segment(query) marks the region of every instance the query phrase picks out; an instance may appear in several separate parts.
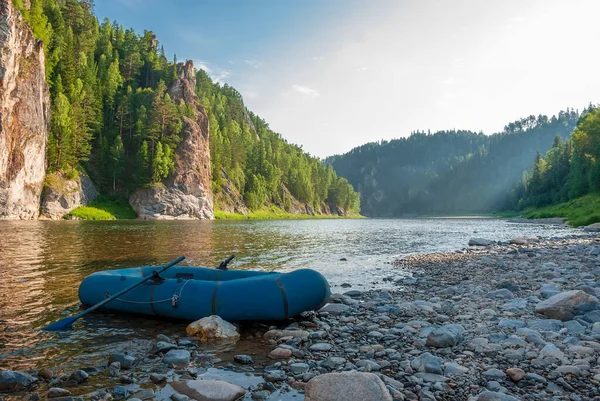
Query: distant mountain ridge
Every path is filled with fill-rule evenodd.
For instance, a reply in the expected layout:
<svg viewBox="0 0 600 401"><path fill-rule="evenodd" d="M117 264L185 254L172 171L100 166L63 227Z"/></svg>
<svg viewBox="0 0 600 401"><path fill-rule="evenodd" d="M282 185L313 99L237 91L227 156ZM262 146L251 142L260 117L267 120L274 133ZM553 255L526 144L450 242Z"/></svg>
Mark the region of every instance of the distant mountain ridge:
<svg viewBox="0 0 600 401"><path fill-rule="evenodd" d="M361 194L361 210L364 215L374 217L399 217L418 214L486 213L500 209L507 203L511 192L527 171L531 169L536 152L545 153L551 146L555 137L567 138L575 127L579 116L577 111L568 109L550 117L542 115L524 118L506 125L503 132L488 136L470 131L441 131L431 134L420 132L412 133L409 137L367 144L356 148L345 154L330 157L325 160Z"/></svg>

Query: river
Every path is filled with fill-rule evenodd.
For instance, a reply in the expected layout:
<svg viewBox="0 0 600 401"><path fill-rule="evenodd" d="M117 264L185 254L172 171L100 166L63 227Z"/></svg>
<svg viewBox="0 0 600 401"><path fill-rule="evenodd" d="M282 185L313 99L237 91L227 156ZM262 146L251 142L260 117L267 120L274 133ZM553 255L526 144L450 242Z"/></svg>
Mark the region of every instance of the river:
<svg viewBox="0 0 600 401"><path fill-rule="evenodd" d="M334 292L344 290L339 286L350 284L353 288L366 289L392 285L383 278L398 277L408 274L389 264L396 258L412 254L450 251L463 248L472 236L501 240L522 236L562 236L582 232L557 226L515 223L498 219L470 218L330 220L242 221L101 221L0 221L0 369L20 370L45 367L56 367L63 372L82 366L105 363L108 351L125 344L134 334L137 339L154 339L159 332L169 335L184 335L185 323L162 321L139 317L127 317L93 314L79 321L72 332L50 333L38 331L44 325L79 311L77 292L79 284L84 277L98 270L165 263L181 255L187 256L183 264L214 267L231 253L237 256L230 268L239 269L289 270L302 267L317 269L329 280ZM246 348L252 348L256 343L243 342L236 347L206 348L212 352L222 353L221 359L231 361L230 355Z"/></svg>

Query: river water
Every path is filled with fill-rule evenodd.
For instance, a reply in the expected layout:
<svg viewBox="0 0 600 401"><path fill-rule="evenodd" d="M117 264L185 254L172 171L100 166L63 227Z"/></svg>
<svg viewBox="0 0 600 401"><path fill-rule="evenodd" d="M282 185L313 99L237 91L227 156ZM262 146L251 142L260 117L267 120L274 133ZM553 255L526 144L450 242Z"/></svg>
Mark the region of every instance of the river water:
<svg viewBox="0 0 600 401"><path fill-rule="evenodd" d="M61 372L106 362L107 352L126 343L133 335L138 339L155 339L157 334L183 335L186 323L162 321L139 317L128 317L91 314L77 322L75 330L65 333L49 333L38 331L44 325L79 311L77 292L79 284L84 277L99 270L166 263L181 255L187 256L183 264L213 267L230 254L237 256L230 268L241 269L290 270L306 266L318 270L329 280L333 291L342 290L340 284L347 283L358 289L385 287L390 284L382 278L408 274L389 264L396 258L412 254L450 251L463 248L471 237L505 240L521 236L556 237L582 232L557 226L515 223L496 219L461 218L383 220L381 219L335 220L237 221L58 221L0 221L0 369L22 370L45 367L57 367ZM207 352L216 352L225 360L242 348L262 347L256 343L242 343L232 348L207 348Z"/></svg>

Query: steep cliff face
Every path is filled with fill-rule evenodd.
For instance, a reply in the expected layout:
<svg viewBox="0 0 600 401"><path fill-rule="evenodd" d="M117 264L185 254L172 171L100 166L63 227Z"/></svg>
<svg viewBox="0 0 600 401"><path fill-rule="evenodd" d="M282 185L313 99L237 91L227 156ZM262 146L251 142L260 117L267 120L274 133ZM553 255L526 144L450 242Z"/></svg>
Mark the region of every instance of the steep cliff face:
<svg viewBox="0 0 600 401"><path fill-rule="evenodd" d="M45 76L43 44L34 38L30 28L10 0L0 0L0 219L29 219L38 217L40 206L40 199L45 175L49 114L49 94Z"/></svg>
<svg viewBox="0 0 600 401"><path fill-rule="evenodd" d="M178 64L178 77L168 90L170 97L177 103L182 100L193 110L194 118L183 116L183 129L181 135L182 139L175 152L175 172L160 185L137 191L130 199L130 204L142 219L214 219L211 177L209 139L209 120L206 112L195 93L196 79L194 66L192 61Z"/></svg>

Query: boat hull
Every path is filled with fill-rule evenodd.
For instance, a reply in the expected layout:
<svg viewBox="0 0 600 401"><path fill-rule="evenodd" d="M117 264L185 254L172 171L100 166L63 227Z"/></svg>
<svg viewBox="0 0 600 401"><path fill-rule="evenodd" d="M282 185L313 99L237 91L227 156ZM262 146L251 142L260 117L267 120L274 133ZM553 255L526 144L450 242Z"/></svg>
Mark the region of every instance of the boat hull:
<svg viewBox="0 0 600 401"><path fill-rule="evenodd" d="M162 274L160 279L152 279L107 304L103 310L111 312L131 313L189 320L194 320L213 315L217 315L228 321L261 320L283 320L297 315L304 311L320 309L328 300L330 295L330 289L326 279L319 273L310 269L301 269L286 273L264 272L237 270L224 271L206 268L174 266ZM97 272L84 279L79 288L79 298L84 305L90 307L153 273L154 267L148 266Z"/></svg>

